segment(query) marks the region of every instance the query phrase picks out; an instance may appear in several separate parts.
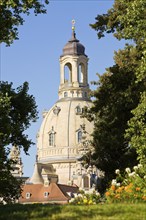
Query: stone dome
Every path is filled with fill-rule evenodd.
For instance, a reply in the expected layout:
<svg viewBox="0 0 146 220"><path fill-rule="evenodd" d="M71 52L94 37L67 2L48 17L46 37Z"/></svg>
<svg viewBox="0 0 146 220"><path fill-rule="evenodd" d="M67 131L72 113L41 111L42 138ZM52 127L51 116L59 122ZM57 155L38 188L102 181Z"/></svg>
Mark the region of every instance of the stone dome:
<svg viewBox="0 0 146 220"><path fill-rule="evenodd" d="M60 101L56 102L56 103L48 112L44 112L43 117L43 121L37 136L37 145L38 159L39 163L48 163L53 164L54 169L56 169L56 174L59 174L59 182L63 183L68 177L68 169L61 164L68 163L75 163L79 157L80 152L79 151L80 138L79 135L82 130L82 125L85 125L85 129L87 136L88 141L93 129L93 124L85 118L80 118L82 110L85 106L87 107L91 107L91 101L86 101L79 99L69 99L71 100Z"/></svg>
<svg viewBox="0 0 146 220"><path fill-rule="evenodd" d="M86 56L85 53L85 48L80 42L79 44L79 40L76 39L76 35L74 31L72 33L72 37L64 47L63 50L63 55L61 56L70 55L82 55Z"/></svg>
<svg viewBox="0 0 146 220"><path fill-rule="evenodd" d="M56 161L61 161L65 159L65 158L69 158L75 160L78 153L77 152L77 147L79 143L77 136L78 131L81 130L81 126L85 123L85 129L87 133L87 136L92 133L93 128L93 124L86 119L81 117L81 114L84 107L91 107L91 102L89 101L83 101L85 100L74 98L76 99L65 100L61 100L55 103L55 104L48 112L44 112L43 115L43 121L40 128L37 139L38 153L38 158L39 162L51 162L51 160ZM49 134L54 134L54 142L53 144L49 143ZM70 148L70 155L68 155L68 148Z"/></svg>

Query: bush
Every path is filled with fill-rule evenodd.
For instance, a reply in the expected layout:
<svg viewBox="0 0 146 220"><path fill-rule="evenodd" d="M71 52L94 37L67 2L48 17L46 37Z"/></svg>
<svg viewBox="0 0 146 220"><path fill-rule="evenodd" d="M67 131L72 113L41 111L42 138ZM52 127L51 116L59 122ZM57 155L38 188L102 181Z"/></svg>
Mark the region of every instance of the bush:
<svg viewBox="0 0 146 220"><path fill-rule="evenodd" d="M69 202L70 204L79 205L91 205L100 203L102 200L100 195L101 194L94 190L88 192L88 193L82 190L77 194L75 194L74 198L72 198Z"/></svg>
<svg viewBox="0 0 146 220"><path fill-rule="evenodd" d="M108 202L146 202L146 177L145 172L141 164L138 164L138 166L134 166L132 171L131 172L130 168L126 168L124 173L122 174L121 175L120 170L116 170L115 172L117 176L116 179L112 180L110 188L107 190L105 194Z"/></svg>

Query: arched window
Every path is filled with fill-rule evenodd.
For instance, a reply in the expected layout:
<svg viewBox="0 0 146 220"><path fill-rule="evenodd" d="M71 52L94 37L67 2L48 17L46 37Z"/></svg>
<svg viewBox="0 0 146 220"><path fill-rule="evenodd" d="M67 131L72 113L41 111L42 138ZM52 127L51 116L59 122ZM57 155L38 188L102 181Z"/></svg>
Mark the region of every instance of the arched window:
<svg viewBox="0 0 146 220"><path fill-rule="evenodd" d="M82 131L80 129L77 133L77 139L78 143L80 143L82 139Z"/></svg>
<svg viewBox="0 0 146 220"><path fill-rule="evenodd" d="M84 66L81 62L81 64L79 64L78 69L78 81L79 83L83 83L84 81Z"/></svg>
<svg viewBox="0 0 146 220"><path fill-rule="evenodd" d="M49 135L49 146L54 146L54 135L55 134L51 133Z"/></svg>
<svg viewBox="0 0 146 220"><path fill-rule="evenodd" d="M71 83L72 81L72 67L70 63L66 63L64 67L64 83Z"/></svg>
<svg viewBox="0 0 146 220"><path fill-rule="evenodd" d="M79 104L78 107L77 105L75 109L76 115L78 115L82 114L82 109Z"/></svg>
<svg viewBox="0 0 146 220"><path fill-rule="evenodd" d="M50 132L49 133L49 146L55 146L55 136L54 127L52 125L52 128Z"/></svg>
<svg viewBox="0 0 146 220"><path fill-rule="evenodd" d="M68 93L66 92L64 92L64 97L68 97Z"/></svg>

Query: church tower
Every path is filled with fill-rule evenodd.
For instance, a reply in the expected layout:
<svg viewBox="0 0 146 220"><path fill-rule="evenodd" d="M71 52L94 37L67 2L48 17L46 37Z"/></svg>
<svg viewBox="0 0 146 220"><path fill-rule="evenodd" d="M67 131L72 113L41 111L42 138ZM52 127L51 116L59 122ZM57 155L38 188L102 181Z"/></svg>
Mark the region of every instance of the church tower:
<svg viewBox="0 0 146 220"><path fill-rule="evenodd" d="M23 173L23 166L20 155L20 151L18 147L15 145L13 146L12 147L10 153L10 159L12 159L15 163L13 166L13 170L12 172L13 176L17 177L15 178L22 177Z"/></svg>
<svg viewBox="0 0 146 220"><path fill-rule="evenodd" d="M89 179L86 171L81 165L80 159L82 156L82 151L86 136L86 147L90 148L89 140L91 139L90 135L93 130L93 123L89 122L86 118L81 117L84 107L90 108L92 104L89 95L88 72L88 58L85 52L85 48L79 41L76 37L74 22L73 20L72 33L71 38L64 47L62 55L60 57L60 84L58 93L59 97L58 101L54 105L49 111L43 112L43 121L41 125L40 129L37 135L37 159L38 163L51 165L55 171L58 176L59 183L67 184L68 182L72 182L76 184L80 187L84 185L84 177L86 177L86 184L89 188Z"/></svg>
<svg viewBox="0 0 146 220"><path fill-rule="evenodd" d="M76 39L76 35L74 25L72 28L72 36L71 38L68 42L63 49L63 53L60 57L60 80L59 95L59 99L66 98L77 98L88 99L89 88L88 81L88 58L86 54L85 53L85 49L83 45Z"/></svg>

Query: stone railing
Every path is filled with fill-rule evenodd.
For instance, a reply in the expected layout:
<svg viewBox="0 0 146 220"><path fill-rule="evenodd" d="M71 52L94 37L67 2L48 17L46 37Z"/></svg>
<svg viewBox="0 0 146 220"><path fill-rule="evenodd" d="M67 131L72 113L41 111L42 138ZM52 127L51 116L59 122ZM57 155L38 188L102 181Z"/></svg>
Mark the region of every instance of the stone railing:
<svg viewBox="0 0 146 220"><path fill-rule="evenodd" d="M39 159L42 159L46 157L48 158L49 156L50 158L57 157L65 157L67 158L72 157L76 157L78 154L78 148L76 147L65 147L57 148L54 147L50 148L46 148L39 150L38 155Z"/></svg>

